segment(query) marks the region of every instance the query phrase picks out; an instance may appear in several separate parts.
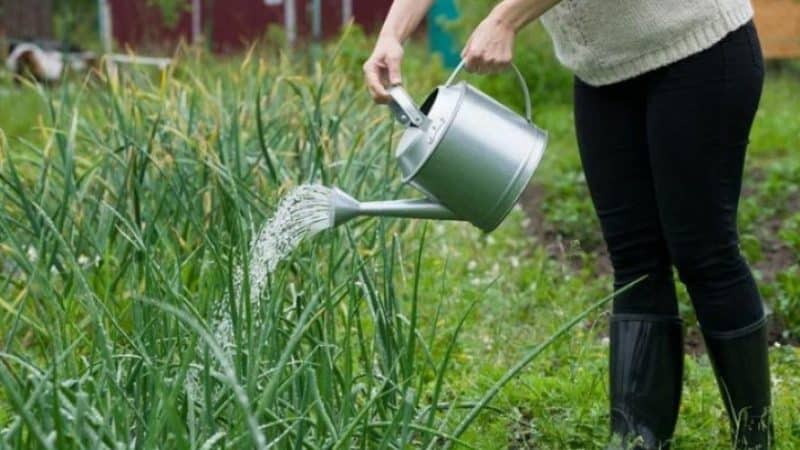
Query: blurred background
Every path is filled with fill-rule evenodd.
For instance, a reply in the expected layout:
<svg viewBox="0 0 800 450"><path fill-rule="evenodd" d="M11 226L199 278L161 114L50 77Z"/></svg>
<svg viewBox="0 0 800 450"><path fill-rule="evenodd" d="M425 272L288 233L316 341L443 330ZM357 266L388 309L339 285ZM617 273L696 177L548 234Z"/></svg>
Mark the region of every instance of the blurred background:
<svg viewBox="0 0 800 450"><path fill-rule="evenodd" d="M392 0L49 0L0 0L0 37L7 39L46 39L66 41L90 48L107 51L124 49L157 51L168 54L181 42L204 46L216 52L230 52L243 49L253 42L265 38L269 29L276 26L282 28L289 43L332 37L351 20L368 31L374 31L381 23ZM800 4L794 0L753 0L757 23L766 55L771 58L787 58L800 56ZM427 34L433 47L447 59L454 55L446 47L451 36L442 23L456 19L462 9L468 16L472 10L483 11L493 1L475 0L456 5L456 0L436 0L427 24Z"/></svg>
<svg viewBox="0 0 800 450"><path fill-rule="evenodd" d="M30 43L45 51L60 52L50 57L73 62L64 66L82 71L97 65L103 55L111 62L166 66L179 49L195 49L207 55L227 56L243 53L253 45L262 50L298 50L285 53L291 58L320 57L319 45L335 40L348 25L366 35L377 32L391 4L391 0L42 0L0 0L0 52L9 70L19 72L27 69L8 59L20 58L21 51L11 54L17 43ZM427 18L414 36L414 50L434 55L446 69L457 65L460 48L472 28L494 4L495 0L436 0ZM763 51L775 71L798 66L793 60L800 57L800 3L796 0L753 0ZM520 41L532 44L517 49L515 61L527 76L539 101L563 103L571 100L571 76L555 61L548 38L538 25L523 30ZM515 98L513 79L480 80L479 86L496 85L501 97L506 93ZM353 57L365 59L368 55L369 46L366 40ZM58 78L70 72L55 65L53 77Z"/></svg>

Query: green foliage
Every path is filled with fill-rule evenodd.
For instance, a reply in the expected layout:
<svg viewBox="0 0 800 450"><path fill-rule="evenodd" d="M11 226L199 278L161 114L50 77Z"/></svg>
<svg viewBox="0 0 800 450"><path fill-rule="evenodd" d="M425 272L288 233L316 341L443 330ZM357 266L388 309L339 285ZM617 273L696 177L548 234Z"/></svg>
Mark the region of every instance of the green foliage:
<svg viewBox="0 0 800 450"><path fill-rule="evenodd" d="M783 224L779 232L779 237L785 242L798 254L800 254L800 212L798 212L789 217Z"/></svg>
<svg viewBox="0 0 800 450"><path fill-rule="evenodd" d="M426 247L426 232L408 221L368 220L326 233L301 247L271 275L267 292L255 303L230 301L249 297L249 285L236 286L236 266L250 264L249 241L289 187L308 181L340 186L362 199L393 198L401 189L390 152L393 122L384 111L370 106L355 60L365 41L356 34L354 43L324 49L324 60L250 57L223 65L200 56L179 55L180 67L161 73L135 67L81 83L64 83L53 91L25 86L46 111L38 140L28 142L16 135L0 142L0 232L2 236L0 276L4 348L0 355L0 448L249 448L420 448L456 444L509 381L609 298L589 308L577 304L536 339L539 346L521 355L482 390L465 398L446 381L458 363L461 333L482 295L480 285L468 305L446 312L444 290L462 286L441 284L450 267ZM208 323L221 304L232 322L235 346L229 357ZM470 241L477 241L477 231L457 225ZM422 312L432 323L420 323Z"/></svg>
<svg viewBox="0 0 800 450"><path fill-rule="evenodd" d="M794 212L782 225L779 232L779 237L790 249L789 253L794 255L793 264L786 270L778 274L770 290L770 296L776 312L787 328L787 335L800 336L800 212ZM798 195L796 204L800 206L800 195Z"/></svg>
<svg viewBox="0 0 800 450"><path fill-rule="evenodd" d="M97 9L98 5L97 0L55 0L54 5L54 28L56 38L71 43L76 43L86 48L93 48L99 46ZM181 14L189 9L191 5L191 0L146 0L147 4L158 8L167 26L175 26ZM214 0L203 0L207 2Z"/></svg>
<svg viewBox="0 0 800 450"><path fill-rule="evenodd" d="M191 4L191 0L147 0L147 4L153 6L158 7L167 26L171 27L176 25L182 13L190 10Z"/></svg>
<svg viewBox="0 0 800 450"><path fill-rule="evenodd" d="M559 178L548 184L547 192L542 200L541 208L547 219L565 240L578 242L581 247L587 250L599 249L603 245L598 221L591 202L582 171L576 170L569 172L562 173Z"/></svg>
<svg viewBox="0 0 800 450"><path fill-rule="evenodd" d="M786 327L782 337L787 338L800 336L800 263L797 263L784 270L777 274L775 281L766 287L765 292L769 299L774 311L782 325Z"/></svg>
<svg viewBox="0 0 800 450"><path fill-rule="evenodd" d="M53 28L54 27L55 38L69 43L78 44L85 48L93 48L98 42L98 36L97 29L98 25L97 12L97 0L56 0L54 3Z"/></svg>

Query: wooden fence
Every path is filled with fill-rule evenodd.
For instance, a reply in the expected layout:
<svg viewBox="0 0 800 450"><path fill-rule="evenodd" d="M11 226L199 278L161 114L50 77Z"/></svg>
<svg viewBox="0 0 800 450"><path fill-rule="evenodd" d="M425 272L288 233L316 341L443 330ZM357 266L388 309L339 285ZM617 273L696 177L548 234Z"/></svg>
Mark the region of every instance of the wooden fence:
<svg viewBox="0 0 800 450"><path fill-rule="evenodd" d="M53 0L0 0L0 34L12 38L53 38Z"/></svg>
<svg viewBox="0 0 800 450"><path fill-rule="evenodd" d="M772 59L800 58L800 0L753 0L755 11L755 22L765 57Z"/></svg>

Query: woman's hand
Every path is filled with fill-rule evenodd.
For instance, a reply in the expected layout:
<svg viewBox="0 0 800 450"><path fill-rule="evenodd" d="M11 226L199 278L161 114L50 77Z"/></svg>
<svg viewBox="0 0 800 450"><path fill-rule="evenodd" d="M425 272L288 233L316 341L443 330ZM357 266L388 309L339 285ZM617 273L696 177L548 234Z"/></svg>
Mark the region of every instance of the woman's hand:
<svg viewBox="0 0 800 450"><path fill-rule="evenodd" d="M401 74L401 65L403 54L403 48L399 39L390 35L381 35L378 39L372 54L363 65L363 69L366 80L367 87L374 101L378 103L386 103L391 99L385 87L402 83Z"/></svg>
<svg viewBox="0 0 800 450"><path fill-rule="evenodd" d="M516 35L516 30L505 21L490 13L478 26L471 35L461 53L461 57L465 60L465 66L469 71L481 73L491 73L500 71L508 67L512 62L514 40Z"/></svg>

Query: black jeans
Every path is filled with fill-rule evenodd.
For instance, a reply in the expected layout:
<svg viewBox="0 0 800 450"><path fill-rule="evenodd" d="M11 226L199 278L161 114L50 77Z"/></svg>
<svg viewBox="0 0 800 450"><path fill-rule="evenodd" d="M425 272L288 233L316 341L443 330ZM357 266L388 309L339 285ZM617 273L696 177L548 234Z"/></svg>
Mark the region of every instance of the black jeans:
<svg viewBox="0 0 800 450"><path fill-rule="evenodd" d="M610 85L593 87L576 78L574 90L576 126L581 158L589 188L614 268L615 287L619 288L644 275L646 280L614 300L613 312L674 315L678 312L672 269L673 264L691 297L701 327L714 331L728 331L748 325L764 317L762 302L750 270L739 251L736 218L748 136L761 94L764 68L757 34L751 22L728 35L712 47L669 65L634 78Z"/></svg>

